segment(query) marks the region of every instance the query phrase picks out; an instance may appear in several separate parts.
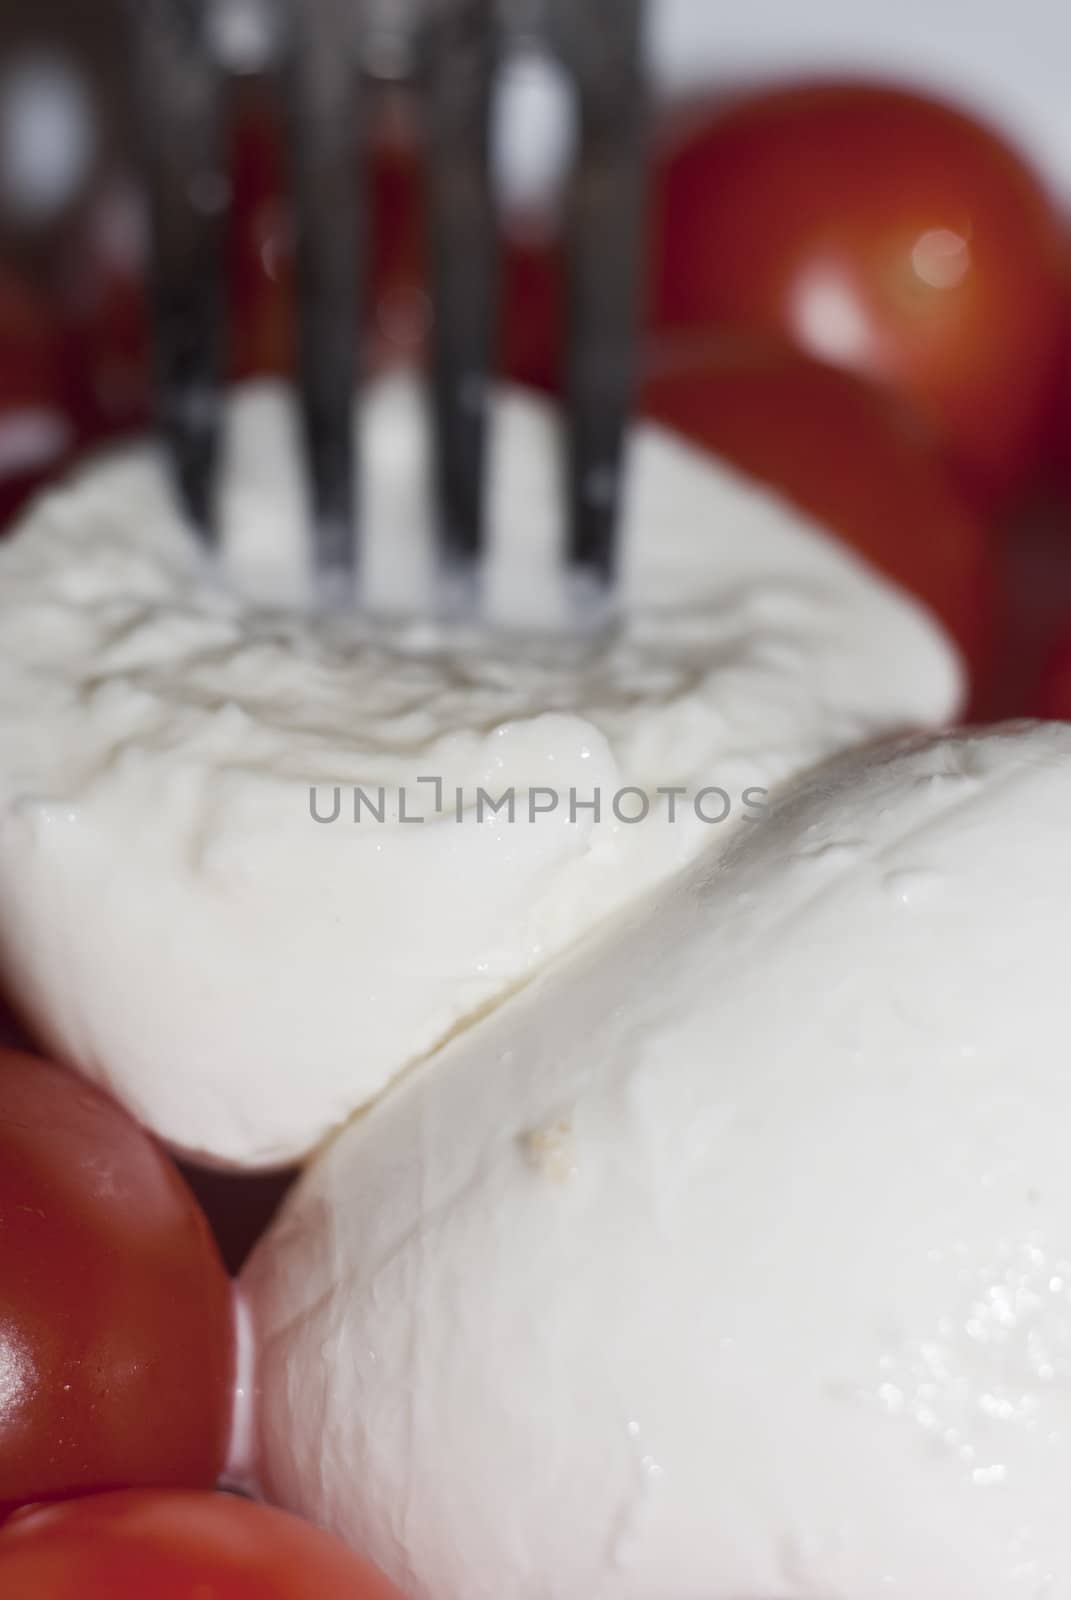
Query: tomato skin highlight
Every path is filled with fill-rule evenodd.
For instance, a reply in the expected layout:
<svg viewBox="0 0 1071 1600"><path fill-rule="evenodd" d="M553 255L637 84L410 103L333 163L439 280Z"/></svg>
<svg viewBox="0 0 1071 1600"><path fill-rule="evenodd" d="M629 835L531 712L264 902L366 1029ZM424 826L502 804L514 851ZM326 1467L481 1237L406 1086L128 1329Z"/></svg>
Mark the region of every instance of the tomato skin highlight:
<svg viewBox="0 0 1071 1600"><path fill-rule="evenodd" d="M172 1161L129 1117L95 1088L35 1056L0 1050L0 1442L0 1514L19 1505L109 1488L145 1485L211 1486L222 1469L228 1444L235 1363L232 1289L208 1225Z"/></svg>
<svg viewBox="0 0 1071 1600"><path fill-rule="evenodd" d="M384 1577L350 1552L341 1542L292 1515L225 1494L137 1491L92 1496L63 1506L23 1510L0 1529L0 1594L35 1600L239 1600L401 1600L400 1594Z"/></svg>
<svg viewBox="0 0 1071 1600"><path fill-rule="evenodd" d="M983 504L1011 497L1036 468L1043 451L1046 414L1052 400L1066 315L1061 296L1061 229L1056 209L1028 167L1001 138L959 110L904 90L861 83L835 82L791 86L747 97L716 114L705 108L681 119L660 148L653 185L656 242L651 285L653 325L665 331L733 324L777 330L814 355L877 377L912 398L935 425L962 480Z"/></svg>
<svg viewBox="0 0 1071 1600"><path fill-rule="evenodd" d="M931 439L908 405L852 374L809 359L773 339L730 333L685 342L675 354L671 345L650 360L642 395L642 411L779 492L934 611L955 639L975 673L984 667L992 642L996 582L993 543L988 529L958 491Z"/></svg>

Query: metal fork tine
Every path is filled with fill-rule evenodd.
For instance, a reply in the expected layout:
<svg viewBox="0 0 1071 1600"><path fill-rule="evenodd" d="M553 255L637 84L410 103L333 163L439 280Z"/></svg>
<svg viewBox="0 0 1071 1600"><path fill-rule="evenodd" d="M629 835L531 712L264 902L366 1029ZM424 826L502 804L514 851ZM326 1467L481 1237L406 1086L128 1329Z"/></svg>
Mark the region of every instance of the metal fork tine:
<svg viewBox="0 0 1071 1600"><path fill-rule="evenodd" d="M498 52L495 0L436 0L425 41L430 159L429 197L433 301L435 312L431 373L435 478L444 554L471 565L482 544L482 488L489 391L496 319L496 222L490 163L490 128L493 82Z"/></svg>
<svg viewBox="0 0 1071 1600"><path fill-rule="evenodd" d="M568 206L567 342L569 554L573 565L608 583L614 572L626 426L633 399L642 254L642 215L645 126L645 87L642 61L644 0L558 0L558 33L563 60L573 79L579 102L580 148Z"/></svg>
<svg viewBox="0 0 1071 1600"><path fill-rule="evenodd" d="M315 531L317 572L322 580L351 580L356 564L355 456L352 424L363 256L361 185L365 182L364 162L357 159L362 122L355 23L360 11L351 0L291 0L290 31L284 69L284 90L288 112L296 241L299 394Z"/></svg>
<svg viewBox="0 0 1071 1600"><path fill-rule="evenodd" d="M213 502L221 423L223 232L229 192L223 169L223 81L208 44L207 16L212 0L134 0L136 62L151 230L155 344L159 420L182 504L208 543L215 542Z"/></svg>

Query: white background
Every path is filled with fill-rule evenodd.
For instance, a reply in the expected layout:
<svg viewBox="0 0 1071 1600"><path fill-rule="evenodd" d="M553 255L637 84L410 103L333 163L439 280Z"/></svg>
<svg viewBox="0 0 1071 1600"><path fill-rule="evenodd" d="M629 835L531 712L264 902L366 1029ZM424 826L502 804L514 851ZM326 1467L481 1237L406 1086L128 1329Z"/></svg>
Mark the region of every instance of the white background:
<svg viewBox="0 0 1071 1600"><path fill-rule="evenodd" d="M796 75L861 75L933 89L975 111L1010 135L1066 202L1071 202L1071 0L892 0L887 4L866 0L648 0L654 85L664 97L685 96L696 91L767 83ZM539 205L564 175L571 140L568 98L552 92L544 74L522 73L500 98L497 148L503 195L521 206Z"/></svg>
<svg viewBox="0 0 1071 1600"><path fill-rule="evenodd" d="M858 70L941 88L986 111L1016 135L1021 145L1041 161L1050 177L1071 199L1071 0L812 0L650 0L652 55L659 84L678 92L712 81L765 79L785 73Z"/></svg>

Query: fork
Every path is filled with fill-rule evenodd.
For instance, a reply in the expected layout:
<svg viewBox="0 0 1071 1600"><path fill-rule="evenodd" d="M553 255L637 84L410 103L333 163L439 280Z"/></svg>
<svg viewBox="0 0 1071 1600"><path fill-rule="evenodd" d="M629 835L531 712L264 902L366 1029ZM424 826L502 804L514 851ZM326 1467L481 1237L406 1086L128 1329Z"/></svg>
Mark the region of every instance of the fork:
<svg viewBox="0 0 1071 1600"><path fill-rule="evenodd" d="M645 90L642 62L643 0L542 0L532 25L571 81L577 107L578 146L566 204L566 386L562 477L569 567L608 591L616 564L626 429L632 402L640 273ZM363 264L368 242L360 177L375 85L367 55L370 0L278 0L280 88L286 114L296 238L297 386L317 575L352 592L359 558L358 474L352 426ZM429 390L438 545L446 569L476 574L484 545L483 489L495 344L498 237L490 153L494 88L512 33L495 0L422 0L418 15L407 19L411 82L420 99L427 134L433 321ZM213 0L133 0L151 238L158 421L180 502L207 545L215 544L214 486L219 467L226 317L222 289L228 195L224 160L226 72L212 44Z"/></svg>

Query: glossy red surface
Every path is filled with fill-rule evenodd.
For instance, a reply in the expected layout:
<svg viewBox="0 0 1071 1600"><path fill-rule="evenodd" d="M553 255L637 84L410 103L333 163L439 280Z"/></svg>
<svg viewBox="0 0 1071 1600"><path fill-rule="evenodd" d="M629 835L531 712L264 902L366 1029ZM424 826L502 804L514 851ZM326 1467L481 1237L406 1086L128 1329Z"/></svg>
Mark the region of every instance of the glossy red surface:
<svg viewBox="0 0 1071 1600"><path fill-rule="evenodd" d="M107 1488L141 1485L212 1486L222 1467L228 1442L234 1365L231 1289L208 1225L172 1161L113 1103L74 1076L31 1055L0 1053L0 1508Z"/></svg>
<svg viewBox="0 0 1071 1600"><path fill-rule="evenodd" d="M721 115L704 108L675 127L663 144L654 181L653 317L657 328L682 330L729 323L779 329L812 353L878 377L911 396L935 425L965 482L986 501L999 500L1021 485L1037 465L1046 410L1051 402L1065 312L1062 293L1063 247L1059 220L1035 176L1001 139L960 112L900 89L834 83L788 88L747 97Z"/></svg>
<svg viewBox="0 0 1071 1600"><path fill-rule="evenodd" d="M22 1512L0 1530L0 1593L16 1600L151 1600L401 1600L397 1590L338 1541L299 1519L267 1507L222 1494L142 1492L96 1496L62 1506Z"/></svg>
<svg viewBox="0 0 1071 1600"><path fill-rule="evenodd" d="M769 339L722 333L700 342L690 340L676 356L666 350L653 363L643 391L643 410L755 478L775 488L934 610L957 640L975 671L983 670L991 644L996 575L991 534L959 492L931 438L910 409L892 395L844 371L811 360Z"/></svg>

